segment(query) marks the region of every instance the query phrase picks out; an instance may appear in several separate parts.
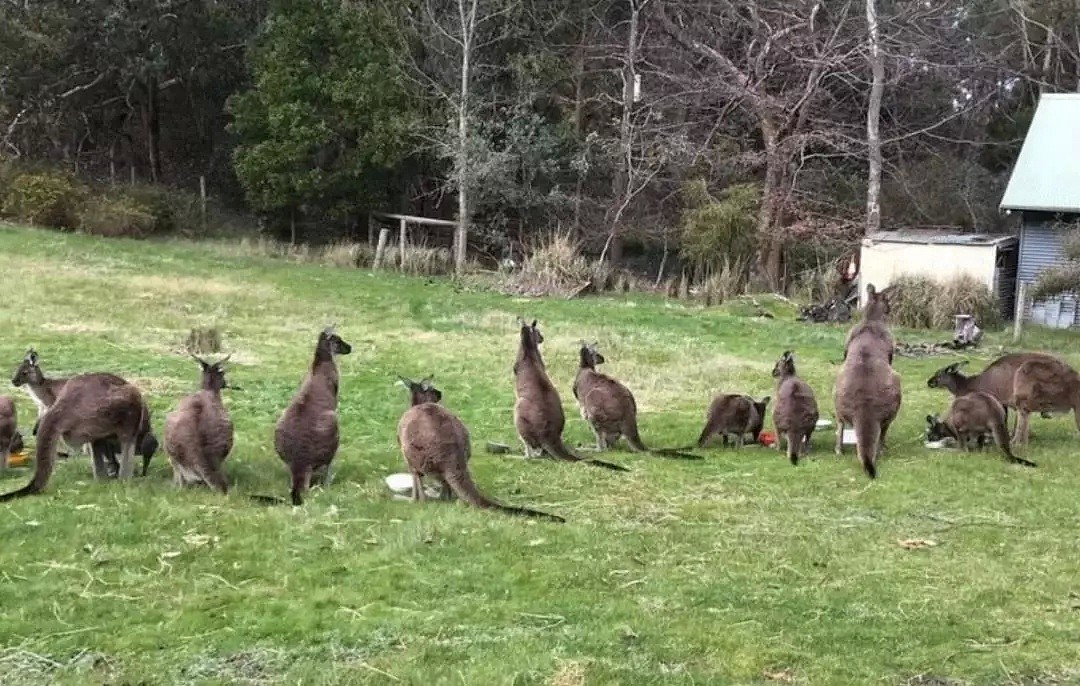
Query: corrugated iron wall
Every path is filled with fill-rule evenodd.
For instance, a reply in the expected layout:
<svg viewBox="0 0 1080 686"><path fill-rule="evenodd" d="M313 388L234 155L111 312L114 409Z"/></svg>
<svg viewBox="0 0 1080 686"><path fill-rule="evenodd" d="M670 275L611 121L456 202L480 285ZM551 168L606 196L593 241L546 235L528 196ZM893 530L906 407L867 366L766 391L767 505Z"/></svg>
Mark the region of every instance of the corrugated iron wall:
<svg viewBox="0 0 1080 686"><path fill-rule="evenodd" d="M1020 252L1018 266L1018 280L1030 284L1034 282L1039 272L1046 268L1060 264L1065 260L1062 249L1063 235L1059 229L1054 229L1055 220L1048 215L1036 213L1024 213L1020 235ZM1065 328L1080 325L1080 307L1075 296L1068 295L1034 303L1026 302L1024 315L1025 319L1037 324L1058 328Z"/></svg>

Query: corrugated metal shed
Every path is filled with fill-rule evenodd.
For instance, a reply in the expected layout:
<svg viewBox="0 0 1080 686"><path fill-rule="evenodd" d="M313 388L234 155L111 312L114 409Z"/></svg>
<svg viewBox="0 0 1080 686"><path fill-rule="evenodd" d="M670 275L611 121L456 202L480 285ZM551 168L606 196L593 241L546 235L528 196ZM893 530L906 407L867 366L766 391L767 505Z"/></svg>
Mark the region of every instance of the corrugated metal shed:
<svg viewBox="0 0 1080 686"><path fill-rule="evenodd" d="M997 234L953 232L934 229L900 229L896 230L885 230L869 234L866 238L874 242L888 242L932 245L936 244L947 245L979 245L983 246L1008 245L1016 240L1016 236L1012 234Z"/></svg>
<svg viewBox="0 0 1080 686"><path fill-rule="evenodd" d="M1024 210L1054 212L1080 212L1080 94L1042 94L1000 205L1002 210Z"/></svg>
<svg viewBox="0 0 1080 686"><path fill-rule="evenodd" d="M1026 283L1033 283L1039 272L1046 268L1060 264L1063 260L1062 251L1064 235L1060 230L1054 230L1052 221L1034 219L1026 217L1021 227L1020 246L1017 279Z"/></svg>

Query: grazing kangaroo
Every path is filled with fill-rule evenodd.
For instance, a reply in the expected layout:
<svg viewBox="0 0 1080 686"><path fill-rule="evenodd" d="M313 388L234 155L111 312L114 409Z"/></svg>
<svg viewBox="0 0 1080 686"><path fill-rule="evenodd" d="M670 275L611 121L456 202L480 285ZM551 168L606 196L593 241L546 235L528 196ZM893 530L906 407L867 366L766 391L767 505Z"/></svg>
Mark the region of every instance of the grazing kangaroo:
<svg viewBox="0 0 1080 686"><path fill-rule="evenodd" d="M1004 407L1008 421L1008 408L1016 408L1014 397L1016 372L1025 362L1040 361L1050 364L1057 363L1067 366L1062 360L1051 354L1032 352L1006 354L996 359L977 375L966 376L958 370L968 362L964 361L951 364L938 370L927 380L928 388L944 388L955 396L977 391L985 392L997 399ZM1042 416L1050 416L1044 411Z"/></svg>
<svg viewBox="0 0 1080 686"><path fill-rule="evenodd" d="M797 465L800 456L809 453L811 435L815 429L819 416L818 406L812 388L796 375L795 361L792 351L785 351L773 368L772 375L776 380L776 400L773 410L773 422L776 434L776 450L781 451L782 440L787 442L787 455L792 465Z"/></svg>
<svg viewBox="0 0 1080 686"><path fill-rule="evenodd" d="M15 445L15 439L19 435L17 429L17 412L13 399L6 395L0 395L0 472L7 469L10 455L18 451Z"/></svg>
<svg viewBox="0 0 1080 686"><path fill-rule="evenodd" d="M141 394L136 387L111 374L84 374L70 378L59 393L55 401L40 420L35 451L35 471L30 483L21 489L0 496L0 502L37 494L45 488L55 465L57 443L62 439L70 445L80 445L114 437L120 442L118 477L125 479L132 478L134 470L133 459L138 441L147 423L146 406ZM93 463L95 478L103 477L96 459Z"/></svg>
<svg viewBox="0 0 1080 686"><path fill-rule="evenodd" d="M940 421L934 415L927 415L927 421L930 428L928 435L929 440L939 440L945 437L950 437L956 440L965 452L970 452L972 439L977 440L981 449L984 434L990 433L1001 450L1008 462L1035 468L1035 463L1015 456L1011 451L1008 432L1005 422L1005 410L1001 403L989 393L978 391L954 397L944 421Z"/></svg>
<svg viewBox="0 0 1080 686"><path fill-rule="evenodd" d="M565 424L565 414L557 391L547 375L539 346L544 340L535 320L530 325L520 319L520 341L517 355L513 368L515 380L515 391L514 422L527 459L545 454L555 459L576 462L584 462L616 471L630 471L624 467L595 459L584 459L570 451L563 442L562 435Z"/></svg>
<svg viewBox="0 0 1080 686"><path fill-rule="evenodd" d="M400 376L402 384L410 391L410 406L399 420L397 431L398 442L413 479L413 500L424 501L422 477L431 476L441 483L441 499L449 500L451 492L473 507L496 510L510 514L566 522L562 517L526 508L505 506L485 496L479 491L468 470L468 461L471 455L471 444L467 428L455 415L440 405L442 394L428 379L416 382Z"/></svg>
<svg viewBox="0 0 1080 686"><path fill-rule="evenodd" d="M174 411L166 415L164 430L165 449L173 468L174 483L179 487L202 483L223 494L228 492L228 484L222 466L233 445L233 425L221 398L221 389L230 388L225 377L224 364L229 356L215 363L209 363L193 355L201 369L200 390L183 398Z"/></svg>
<svg viewBox="0 0 1080 686"><path fill-rule="evenodd" d="M651 450L644 445L640 437L636 419L636 401L628 388L613 378L597 371L596 366L606 361L595 345L582 342L580 350L579 369L572 387L574 396L578 402L582 418L590 425L596 438L596 450L602 451L616 443L624 435L629 446L634 451L662 457L699 460L704 458L672 449Z"/></svg>
<svg viewBox="0 0 1080 686"><path fill-rule="evenodd" d="M52 405L68 380L67 378L50 379L45 376L38 363L38 354L31 348L27 352L13 376L12 384L17 387L24 387L37 407L38 415L32 429L32 435L36 436L41 418ZM119 442L114 436L79 446L66 445L66 449L58 454L65 456L81 451L90 453L95 463L95 468L101 475L115 476L118 472L117 454L120 450ZM149 464L158 447L158 442L151 428L151 415L148 407L144 407L146 414L146 422L140 433L138 444L138 452L143 458L142 476L146 476Z"/></svg>
<svg viewBox="0 0 1080 686"><path fill-rule="evenodd" d="M1059 359L1047 356L1026 360L1017 369L1014 376L1012 400L1018 414L1014 439L1014 444L1025 445L1029 438L1029 413L1034 412L1073 412L1076 425L1080 431L1080 374L1069 365Z"/></svg>
<svg viewBox="0 0 1080 686"><path fill-rule="evenodd" d="M891 368L892 350L892 337L885 322L889 309L888 290L877 293L872 284L866 287L869 299L863 314L863 321L850 330L845 349L845 358L834 386L834 403L837 421L835 451L842 455L842 436L844 425L854 426L857 454L866 474L871 478L876 478L876 462L890 425L898 413L902 398L900 376Z"/></svg>
<svg viewBox="0 0 1080 686"><path fill-rule="evenodd" d="M277 454L289 467L291 475L291 501L295 507L303 504L302 495L308 489L313 478L328 487L332 477L330 466L339 446L339 430L336 410L338 401L339 377L334 357L351 353L352 347L342 339L330 327L319 333L310 369L288 406L281 415L275 426L274 443Z"/></svg>
<svg viewBox="0 0 1080 686"><path fill-rule="evenodd" d="M730 437L736 448L743 448L746 433L751 433L754 442L758 441L761 430L764 424L764 418L770 397L766 396L759 402L748 396L735 394L722 394L716 396L710 404L705 425L697 441L697 447L704 448L710 439L717 434L721 435L723 445L726 446Z"/></svg>

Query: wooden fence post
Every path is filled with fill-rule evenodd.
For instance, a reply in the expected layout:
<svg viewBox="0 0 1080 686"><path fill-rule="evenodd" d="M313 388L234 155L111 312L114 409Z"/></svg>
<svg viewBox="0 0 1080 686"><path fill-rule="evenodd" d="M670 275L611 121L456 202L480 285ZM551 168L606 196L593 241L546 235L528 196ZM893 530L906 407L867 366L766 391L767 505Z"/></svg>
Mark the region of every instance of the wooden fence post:
<svg viewBox="0 0 1080 686"><path fill-rule="evenodd" d="M369 213L368 216L368 238L367 238L369 246L374 245L375 243L375 224L376 220L373 214Z"/></svg>
<svg viewBox="0 0 1080 686"><path fill-rule="evenodd" d="M377 246L373 263L373 270L379 269L385 252L389 234L389 228L384 228L380 230Z"/></svg>
<svg viewBox="0 0 1080 686"><path fill-rule="evenodd" d="M200 175L199 179L200 199L200 207L202 226L203 230L205 230L207 225L207 200L206 179L205 175Z"/></svg>
<svg viewBox="0 0 1080 686"><path fill-rule="evenodd" d="M405 218L403 216L399 221L399 251L400 259L399 268L403 271L405 270L406 262L407 223Z"/></svg>
<svg viewBox="0 0 1080 686"><path fill-rule="evenodd" d="M1018 343L1022 336L1024 313L1026 308L1027 284L1022 281L1018 281L1018 289L1014 317L1014 322L1013 339L1014 343Z"/></svg>

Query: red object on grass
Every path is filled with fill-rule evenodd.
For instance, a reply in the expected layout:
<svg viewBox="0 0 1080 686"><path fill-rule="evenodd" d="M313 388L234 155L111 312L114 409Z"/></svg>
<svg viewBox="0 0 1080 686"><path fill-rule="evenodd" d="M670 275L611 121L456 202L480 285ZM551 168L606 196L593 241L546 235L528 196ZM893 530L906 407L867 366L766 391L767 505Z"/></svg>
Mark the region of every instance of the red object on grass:
<svg viewBox="0 0 1080 686"><path fill-rule="evenodd" d="M775 437L772 432L766 431L762 431L759 435L759 443L763 446L767 447L773 445L775 442Z"/></svg>

